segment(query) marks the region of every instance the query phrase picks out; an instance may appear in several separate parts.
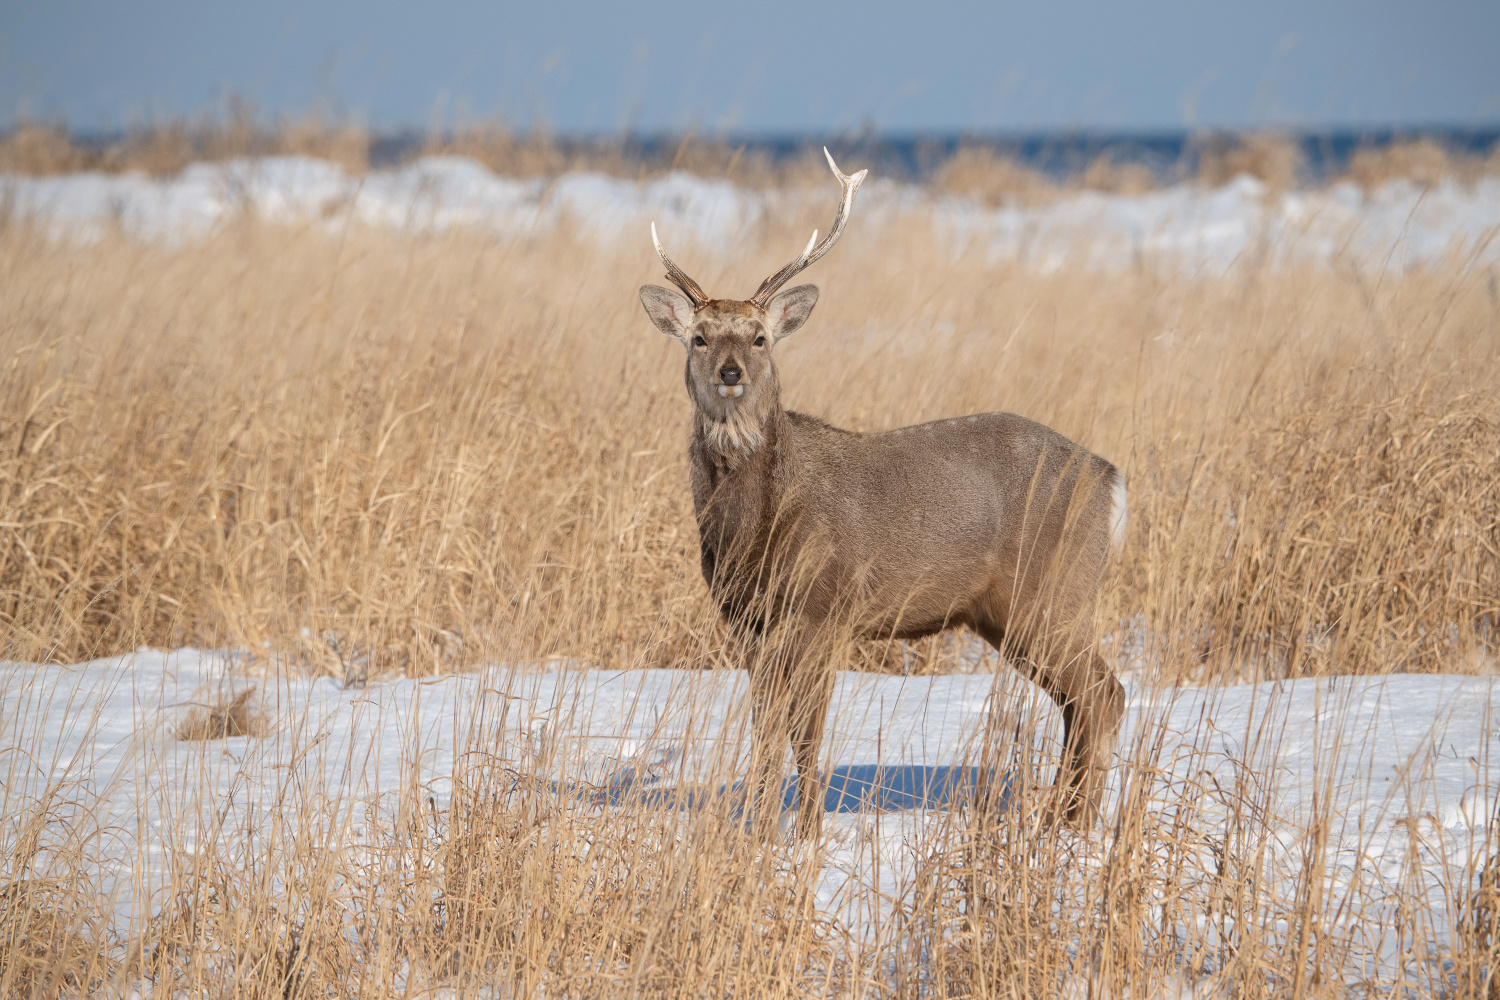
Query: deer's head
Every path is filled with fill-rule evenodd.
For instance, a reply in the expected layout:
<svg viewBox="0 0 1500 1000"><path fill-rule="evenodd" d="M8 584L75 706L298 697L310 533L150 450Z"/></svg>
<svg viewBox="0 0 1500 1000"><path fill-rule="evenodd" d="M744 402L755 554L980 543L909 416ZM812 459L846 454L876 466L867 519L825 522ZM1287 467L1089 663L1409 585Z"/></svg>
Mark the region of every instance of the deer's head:
<svg viewBox="0 0 1500 1000"><path fill-rule="evenodd" d="M699 413L713 424L732 425L758 422L774 405L780 389L772 353L775 343L804 325L818 299L818 288L804 284L780 292L782 285L823 256L841 237L857 189L869 171L861 170L851 177L842 174L825 148L830 167L842 186L842 200L832 227L820 243L815 232L800 256L761 283L756 293L746 300L711 299L665 252L652 224L652 240L673 284L681 291L654 285L641 286L640 295L647 314L658 329L682 342L687 349L686 380L689 393Z"/></svg>

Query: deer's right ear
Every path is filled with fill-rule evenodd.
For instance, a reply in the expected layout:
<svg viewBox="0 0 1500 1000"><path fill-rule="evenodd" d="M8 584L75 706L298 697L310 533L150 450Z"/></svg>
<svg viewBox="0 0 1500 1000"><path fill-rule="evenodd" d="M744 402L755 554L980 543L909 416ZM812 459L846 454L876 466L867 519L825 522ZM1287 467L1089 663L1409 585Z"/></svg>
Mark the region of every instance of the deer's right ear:
<svg viewBox="0 0 1500 1000"><path fill-rule="evenodd" d="M648 316L656 327L663 333L685 342L687 338L687 329L692 320L693 308L688 299L680 293L660 286L644 285L639 290L640 298Z"/></svg>

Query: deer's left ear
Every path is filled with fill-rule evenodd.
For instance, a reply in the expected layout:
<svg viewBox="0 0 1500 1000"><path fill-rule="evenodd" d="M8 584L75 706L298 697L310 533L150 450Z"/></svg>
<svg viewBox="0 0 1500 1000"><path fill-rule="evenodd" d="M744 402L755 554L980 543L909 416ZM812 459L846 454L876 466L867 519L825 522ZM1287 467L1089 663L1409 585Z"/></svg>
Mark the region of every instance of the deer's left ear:
<svg viewBox="0 0 1500 1000"><path fill-rule="evenodd" d="M819 291L816 286L810 284L793 287L776 295L766 306L767 321L772 333L772 341L776 342L800 328L807 320L818 299Z"/></svg>

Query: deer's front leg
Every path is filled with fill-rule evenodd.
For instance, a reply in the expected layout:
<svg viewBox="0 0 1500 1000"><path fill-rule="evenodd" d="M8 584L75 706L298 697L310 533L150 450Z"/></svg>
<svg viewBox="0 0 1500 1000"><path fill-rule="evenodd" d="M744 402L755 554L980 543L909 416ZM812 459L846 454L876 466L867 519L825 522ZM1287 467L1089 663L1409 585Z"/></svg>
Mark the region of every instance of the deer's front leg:
<svg viewBox="0 0 1500 1000"><path fill-rule="evenodd" d="M797 834L800 841L810 843L819 838L826 794L820 766L821 747L832 689L833 676L821 659L804 656L790 665L788 688L791 692L791 731L798 778L798 815Z"/></svg>
<svg viewBox="0 0 1500 1000"><path fill-rule="evenodd" d="M750 819L757 834L765 838L774 837L780 817L782 767L789 736L789 695L780 663L760 648L747 657L751 699L752 723L751 771L746 803Z"/></svg>

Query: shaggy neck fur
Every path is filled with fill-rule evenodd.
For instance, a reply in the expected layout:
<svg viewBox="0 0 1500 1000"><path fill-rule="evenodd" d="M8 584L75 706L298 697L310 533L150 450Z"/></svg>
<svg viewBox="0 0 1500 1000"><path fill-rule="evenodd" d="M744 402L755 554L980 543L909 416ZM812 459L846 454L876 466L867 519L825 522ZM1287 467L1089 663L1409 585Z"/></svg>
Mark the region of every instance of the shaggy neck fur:
<svg viewBox="0 0 1500 1000"><path fill-rule="evenodd" d="M774 397L769 405L733 407L721 416L704 412L701 408L695 409L694 432L707 459L721 472L732 472L749 460L765 443L767 423L778 404Z"/></svg>

